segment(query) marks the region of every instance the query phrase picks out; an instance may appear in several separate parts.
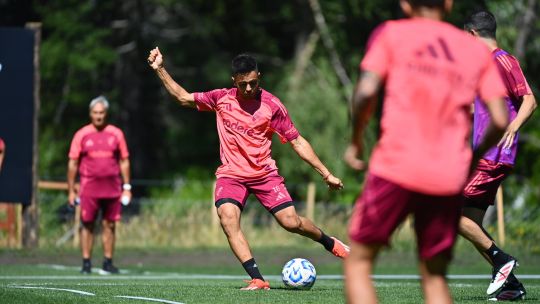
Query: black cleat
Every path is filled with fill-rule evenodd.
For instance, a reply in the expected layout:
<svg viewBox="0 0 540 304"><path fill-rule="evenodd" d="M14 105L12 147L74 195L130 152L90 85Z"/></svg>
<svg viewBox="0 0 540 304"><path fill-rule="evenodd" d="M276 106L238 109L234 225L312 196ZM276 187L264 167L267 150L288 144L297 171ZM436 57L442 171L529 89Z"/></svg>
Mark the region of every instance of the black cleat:
<svg viewBox="0 0 540 304"><path fill-rule="evenodd" d="M523 285L518 281L509 281L497 292L495 296L488 299L491 301L511 301L524 300L526 295L526 291Z"/></svg>
<svg viewBox="0 0 540 304"><path fill-rule="evenodd" d="M83 263L82 269L80 271L81 274L91 274L91 263Z"/></svg>
<svg viewBox="0 0 540 304"><path fill-rule="evenodd" d="M112 263L104 263L103 266L103 268L99 270L99 274L102 275L119 274L119 269L115 267Z"/></svg>
<svg viewBox="0 0 540 304"><path fill-rule="evenodd" d="M509 260L505 264L494 266L493 271L492 280L486 292L489 295L493 294L503 287L503 286L507 281L514 269L519 266L519 265L516 259L510 256Z"/></svg>

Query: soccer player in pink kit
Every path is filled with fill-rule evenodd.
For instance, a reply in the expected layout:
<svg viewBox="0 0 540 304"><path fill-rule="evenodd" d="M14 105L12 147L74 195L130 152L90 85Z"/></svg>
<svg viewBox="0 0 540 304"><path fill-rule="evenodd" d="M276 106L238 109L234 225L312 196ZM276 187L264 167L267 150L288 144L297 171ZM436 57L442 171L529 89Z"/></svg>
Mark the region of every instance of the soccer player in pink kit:
<svg viewBox="0 0 540 304"><path fill-rule="evenodd" d="M91 258L94 235L94 224L99 211L102 210L102 237L104 256L103 264L100 274L118 273L119 271L113 264L113 259L115 240L115 223L121 219L121 196L131 200L130 169L129 154L123 132L118 128L105 122L109 104L105 97L99 96L91 101L89 108L91 123L78 130L75 134L70 147L67 177L68 185L68 201L70 205L74 205L78 195L80 199L82 229L81 234L81 247L83 262L81 273L91 274ZM78 170L80 177L80 188L78 194L75 187L75 181Z"/></svg>
<svg viewBox="0 0 540 304"><path fill-rule="evenodd" d="M504 82L507 91L504 98L509 114L510 123L498 145L492 148L483 155L479 164L464 190L465 202L459 228L459 234L472 242L479 252L493 267L493 278L486 292L494 299L501 300L514 300L524 298L526 292L523 286L517 279L512 272L517 265L516 259L498 248L492 238L483 228L482 224L487 208L494 203L497 190L501 183L511 172L515 162L517 152L518 132L525 122L530 118L537 106L536 101L528 84L521 70L518 60L507 52L499 48L496 39L496 19L492 13L485 11L480 11L470 15L465 24L465 30L487 45ZM483 137L489 121L487 109L477 97L474 107L473 148L475 149Z"/></svg>
<svg viewBox="0 0 540 304"><path fill-rule="evenodd" d="M232 78L234 87L229 89L219 89L202 93L189 93L172 79L163 66L163 57L157 47L149 53L148 62L156 72L171 95L183 106L196 108L200 111L216 111L217 128L220 141L220 156L222 164L216 171L217 180L215 194L215 203L222 227L233 252L251 278L244 290L270 289L269 283L265 281L256 264L247 241L240 227L240 217L249 193L254 194L264 207L271 212L281 226L287 230L307 237L322 244L327 250L342 258L348 254L348 247L335 238L327 236L308 219L297 215L291 198L278 171L275 161L271 157L271 136L276 132L283 143L289 142L296 153L319 173L328 186L333 189L341 189L343 185L340 179L331 174L319 159L306 139L299 134L280 100L259 86L260 75L255 58L245 54L235 57L232 62Z"/></svg>
<svg viewBox="0 0 540 304"><path fill-rule="evenodd" d="M444 13L452 8L452 0L401 0L400 4L408 19L386 22L374 31L368 43L367 51L360 65L361 75L353 94L353 133L351 143L344 156L347 163L355 169L363 169L367 166L358 156L362 154L362 133L375 107L377 91L384 84L385 94L382 111L380 139L373 150L363 191L356 203L349 225L351 251L345 262L345 284L348 303L377 303L376 293L370 277L377 254L387 244L392 233L408 214L413 214L425 303L451 303L452 299L445 278L457 232L462 203L461 192L470 171L472 154L468 144L470 125L470 102L477 93L484 99L491 118L484 141L477 153L481 153L497 142L507 124L507 116L502 99L504 87L486 47L462 31L442 21Z"/></svg>

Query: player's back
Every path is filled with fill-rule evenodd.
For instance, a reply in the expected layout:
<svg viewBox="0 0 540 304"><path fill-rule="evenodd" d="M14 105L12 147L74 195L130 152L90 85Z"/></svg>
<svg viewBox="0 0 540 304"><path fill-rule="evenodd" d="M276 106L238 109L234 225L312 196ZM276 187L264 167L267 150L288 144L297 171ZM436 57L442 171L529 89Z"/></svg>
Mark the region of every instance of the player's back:
<svg viewBox="0 0 540 304"><path fill-rule="evenodd" d="M464 32L447 23L420 18L386 22L376 33L367 55L362 64L362 69L381 73L385 79L385 96L381 126L381 138L374 151L370 166L372 172L410 189L424 193L445 195L458 193L465 182L471 157L469 145L470 115L469 109L476 93L482 90L482 80L491 60L487 48ZM382 54L370 54L377 52Z"/></svg>

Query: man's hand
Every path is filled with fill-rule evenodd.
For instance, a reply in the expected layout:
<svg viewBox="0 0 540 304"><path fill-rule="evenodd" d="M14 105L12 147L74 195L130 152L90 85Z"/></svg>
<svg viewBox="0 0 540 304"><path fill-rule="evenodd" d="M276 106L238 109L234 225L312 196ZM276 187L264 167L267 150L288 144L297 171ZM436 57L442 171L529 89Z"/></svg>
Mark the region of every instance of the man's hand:
<svg viewBox="0 0 540 304"><path fill-rule="evenodd" d="M77 197L77 193L75 189L72 189L68 191L68 202L70 206L74 206L75 205L75 201Z"/></svg>
<svg viewBox="0 0 540 304"><path fill-rule="evenodd" d="M330 174L324 178L324 180L330 189L336 190L340 190L343 188L343 184L341 180L333 175L331 174Z"/></svg>
<svg viewBox="0 0 540 304"><path fill-rule="evenodd" d="M130 190L123 190L121 198L122 202L122 204L127 205L131 202L132 194ZM127 200L127 203L124 203L124 200Z"/></svg>
<svg viewBox="0 0 540 304"><path fill-rule="evenodd" d="M156 70L162 67L163 65L163 57L161 53L160 52L158 47L155 48L150 51L150 52L147 60L150 66L155 70Z"/></svg>
<svg viewBox="0 0 540 304"><path fill-rule="evenodd" d="M365 170L367 167L366 163L357 156L361 153L361 148L358 146L354 144L350 144L346 150L343 157L344 157L345 162L352 168L356 170Z"/></svg>
<svg viewBox="0 0 540 304"><path fill-rule="evenodd" d="M517 131L518 133L518 128L511 123L510 123L506 129L501 139L497 145L499 147L503 146L502 147L502 149L510 149L514 141Z"/></svg>

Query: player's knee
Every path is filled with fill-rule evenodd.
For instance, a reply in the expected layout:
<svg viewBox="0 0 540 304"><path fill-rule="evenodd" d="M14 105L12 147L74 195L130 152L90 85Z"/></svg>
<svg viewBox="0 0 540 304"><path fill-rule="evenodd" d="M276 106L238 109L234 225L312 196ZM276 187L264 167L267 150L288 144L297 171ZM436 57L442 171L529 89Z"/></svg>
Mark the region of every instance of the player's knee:
<svg viewBox="0 0 540 304"><path fill-rule="evenodd" d="M115 230L115 222L113 221L103 220L102 222L102 226L105 230L106 229L113 231Z"/></svg>
<svg viewBox="0 0 540 304"><path fill-rule="evenodd" d="M422 258L421 263L421 268L424 268L427 275L437 275L444 276L447 271L448 265L451 259L451 254L449 250L446 250L432 257L426 258Z"/></svg>
<svg viewBox="0 0 540 304"><path fill-rule="evenodd" d="M84 229L92 232L94 229L94 222L92 221L81 221L81 224L80 229Z"/></svg>
<svg viewBox="0 0 540 304"><path fill-rule="evenodd" d="M301 230L301 222L300 218L296 215L289 215L279 218L278 220L281 226L288 231L292 232L296 232L300 230Z"/></svg>
<svg viewBox="0 0 540 304"><path fill-rule="evenodd" d="M218 214L220 221L221 225L225 228L228 228L233 226L237 224L239 221L238 211L233 209L234 208L228 208L224 206L223 206L218 209Z"/></svg>

